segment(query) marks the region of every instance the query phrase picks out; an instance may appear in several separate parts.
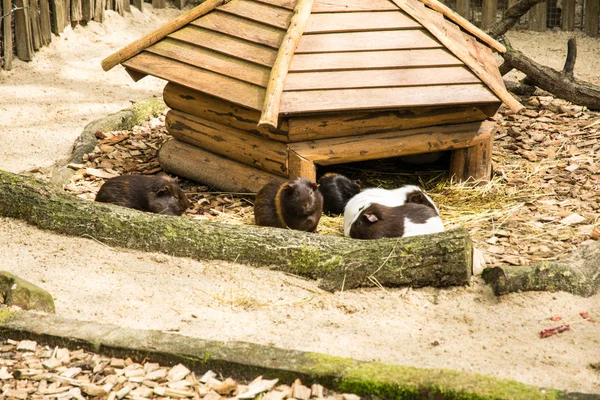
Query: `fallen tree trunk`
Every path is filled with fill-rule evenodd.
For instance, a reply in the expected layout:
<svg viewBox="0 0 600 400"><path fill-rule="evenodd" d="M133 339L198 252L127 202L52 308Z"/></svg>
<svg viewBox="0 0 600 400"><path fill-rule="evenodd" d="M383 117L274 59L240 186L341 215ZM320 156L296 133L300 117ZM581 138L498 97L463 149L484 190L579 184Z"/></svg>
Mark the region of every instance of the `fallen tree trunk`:
<svg viewBox="0 0 600 400"><path fill-rule="evenodd" d="M586 297L591 296L596 293L600 282L600 243L595 243L580 248L566 259L558 261L544 262L531 266L510 266L485 268L482 275L485 282L491 285L496 295L501 295L513 292L524 291L564 291Z"/></svg>
<svg viewBox="0 0 600 400"><path fill-rule="evenodd" d="M600 110L600 87L586 82L583 82L569 76L569 74L557 71L549 67L541 65L524 55L520 51L513 49L507 41L505 43L507 50L503 55L505 62L524 73L534 85L555 95L576 104L585 106L591 109Z"/></svg>
<svg viewBox="0 0 600 400"><path fill-rule="evenodd" d="M472 242L467 232L462 229L431 235L400 239L387 239L366 241L280 229L218 223L141 212L112 205L82 200L61 191L47 188L43 182L22 176L0 171L0 216L22 219L40 228L68 235L92 238L109 245L163 253L200 260L215 259L264 266L315 279L321 279L321 287L327 290L340 290L366 286L435 286L439 287L469 284L472 268Z"/></svg>

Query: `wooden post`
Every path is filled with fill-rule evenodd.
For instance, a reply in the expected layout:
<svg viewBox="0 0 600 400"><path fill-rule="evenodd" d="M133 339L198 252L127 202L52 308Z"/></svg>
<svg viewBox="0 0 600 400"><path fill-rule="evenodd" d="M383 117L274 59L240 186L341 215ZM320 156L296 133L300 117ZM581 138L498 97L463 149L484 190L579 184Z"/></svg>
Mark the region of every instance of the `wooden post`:
<svg viewBox="0 0 600 400"><path fill-rule="evenodd" d="M64 1L66 0L50 0L51 14L51 30L55 35L59 35L63 30L66 24L65 22Z"/></svg>
<svg viewBox="0 0 600 400"><path fill-rule="evenodd" d="M278 127L278 120L281 97L283 90L284 82L288 72L291 60L294 54L312 11L314 0L298 0L290 24L279 49L269 78L269 82L266 91L259 126L267 126L277 130Z"/></svg>
<svg viewBox="0 0 600 400"><path fill-rule="evenodd" d="M166 0L152 0L152 4L153 8L161 9L166 7Z"/></svg>
<svg viewBox="0 0 600 400"><path fill-rule="evenodd" d="M106 4L106 0L95 0L94 7L94 20L100 23L104 22L104 11Z"/></svg>
<svg viewBox="0 0 600 400"><path fill-rule="evenodd" d="M2 7L0 7L0 10L2 10L2 15L6 14L2 22L3 24L3 43L2 47L3 51L2 55L4 60L3 69L8 71L12 69L13 51L12 19L12 11L11 13L12 4L11 0L2 0Z"/></svg>
<svg viewBox="0 0 600 400"><path fill-rule="evenodd" d="M90 21L93 19L94 13L94 1L92 0L82 0L82 20L86 22Z"/></svg>
<svg viewBox="0 0 600 400"><path fill-rule="evenodd" d="M41 38L41 42L43 46L48 45L51 41L52 37L51 32L50 9L49 0L40 0L40 16Z"/></svg>
<svg viewBox="0 0 600 400"><path fill-rule="evenodd" d="M288 163L289 179L294 179L300 177L308 179L316 183L316 167L314 163L298 154L295 150L289 149L288 152Z"/></svg>
<svg viewBox="0 0 600 400"><path fill-rule="evenodd" d="M536 31L545 31L547 26L546 27L547 13L547 6L546 2L541 2L532 7L529 13L529 29Z"/></svg>
<svg viewBox="0 0 600 400"><path fill-rule="evenodd" d="M574 31L575 23L575 12L576 0L563 0L562 5L562 30L567 31Z"/></svg>
<svg viewBox="0 0 600 400"><path fill-rule="evenodd" d="M456 10L458 14L469 20L471 19L470 12L470 0L457 0L456 5Z"/></svg>
<svg viewBox="0 0 600 400"><path fill-rule="evenodd" d="M42 47L41 38L41 27L39 5L39 0L30 0L30 10L29 14L31 21L31 26L32 44L34 51L38 51Z"/></svg>
<svg viewBox="0 0 600 400"><path fill-rule="evenodd" d="M490 137L473 146L452 151L450 170L450 176L459 182L468 180L470 178L480 181L489 181L491 174L493 135L488 136Z"/></svg>
<svg viewBox="0 0 600 400"><path fill-rule="evenodd" d="M33 51L32 39L31 20L29 14L29 0L16 0L15 4L20 9L15 12L15 35L17 55L18 58L23 61L31 61L33 58L34 49Z"/></svg>
<svg viewBox="0 0 600 400"><path fill-rule="evenodd" d="M143 0L133 0L133 6L137 8L141 11L143 11Z"/></svg>
<svg viewBox="0 0 600 400"><path fill-rule="evenodd" d="M482 18L481 25L483 30L487 30L491 28L496 22L496 16L498 5L497 0L483 0L482 5Z"/></svg>
<svg viewBox="0 0 600 400"><path fill-rule="evenodd" d="M183 9L187 3L187 0L174 0L174 5L179 9Z"/></svg>
<svg viewBox="0 0 600 400"><path fill-rule="evenodd" d="M71 0L71 22L73 23L77 23L82 20L82 0Z"/></svg>
<svg viewBox="0 0 600 400"><path fill-rule="evenodd" d="M600 0L585 0L584 5L584 31L588 36L593 37L599 37L599 29L600 7Z"/></svg>

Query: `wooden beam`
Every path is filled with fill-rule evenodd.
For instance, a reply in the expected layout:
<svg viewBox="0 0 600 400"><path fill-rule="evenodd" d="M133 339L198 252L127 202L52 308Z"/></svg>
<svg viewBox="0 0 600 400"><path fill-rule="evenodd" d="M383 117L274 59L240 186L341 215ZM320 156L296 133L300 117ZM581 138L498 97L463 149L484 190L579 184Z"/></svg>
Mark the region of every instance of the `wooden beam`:
<svg viewBox="0 0 600 400"><path fill-rule="evenodd" d="M284 180L280 176L274 175L253 167L214 154L178 140L170 140L163 144L159 153L159 161L164 170L186 178L215 188L222 191L246 193L250 192L254 193L267 183L273 180Z"/></svg>
<svg viewBox="0 0 600 400"><path fill-rule="evenodd" d="M453 30L448 26L452 23L443 19L443 17L435 17L436 11L427 10L421 2L417 0L391 0L403 10L414 18L425 27L456 56L468 66L513 112L518 112L525 108L506 90L503 83L497 81L494 76L490 72L490 68L498 69L496 65L481 64L479 60L472 57L466 47L457 43L457 42L447 34Z"/></svg>
<svg viewBox="0 0 600 400"><path fill-rule="evenodd" d="M290 22L290 25L279 48L275 62L272 68L263 104L261 117L259 121L259 126L269 126L274 129L277 129L280 103L285 79L287 75L291 61L310 16L314 0L298 0L297 4Z"/></svg>
<svg viewBox="0 0 600 400"><path fill-rule="evenodd" d="M301 157L320 165L328 165L402 156L470 147L490 138L496 125L495 120L479 122L431 127L369 135L337 138L295 143L289 145L290 150L297 152Z"/></svg>
<svg viewBox="0 0 600 400"><path fill-rule="evenodd" d="M473 179L477 181L488 181L491 177L492 150L493 142L493 135L489 135L487 138L472 146L452 151L450 167L450 176L459 182L466 181L469 179Z"/></svg>
<svg viewBox="0 0 600 400"><path fill-rule="evenodd" d="M286 177L288 176L287 163L287 148L285 144L271 140L252 134L215 122L197 117L175 110L170 110L167 115L165 123L169 133L179 140L227 158L268 172Z"/></svg>
<svg viewBox="0 0 600 400"><path fill-rule="evenodd" d="M296 151L289 149L288 154L289 154L288 159L289 179L294 179L299 177L308 179L312 181L312 182L316 182L316 167L314 163L298 154Z"/></svg>
<svg viewBox="0 0 600 400"><path fill-rule="evenodd" d="M182 14L166 24L135 41L131 43L115 53L109 56L102 61L102 67L106 72L115 66L139 53L146 48L157 42L164 37L175 31L201 16L206 14L221 5L226 3L229 0L206 0L205 2L183 14Z"/></svg>
<svg viewBox="0 0 600 400"><path fill-rule="evenodd" d="M432 9L441 13L446 17L460 26L486 44L491 47L502 53L506 51L505 46L498 42L483 31L474 25L468 20L437 0L419 0Z"/></svg>

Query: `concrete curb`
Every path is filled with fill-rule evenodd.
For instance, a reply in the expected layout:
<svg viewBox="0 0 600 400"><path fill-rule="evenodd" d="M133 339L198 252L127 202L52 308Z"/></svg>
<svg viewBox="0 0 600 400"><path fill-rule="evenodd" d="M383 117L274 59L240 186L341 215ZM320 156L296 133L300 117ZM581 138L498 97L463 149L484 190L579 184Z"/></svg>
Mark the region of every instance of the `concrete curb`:
<svg viewBox="0 0 600 400"><path fill-rule="evenodd" d="M139 124L150 117L158 114L168 108L161 98L150 98L135 103L130 107L91 122L85 126L80 136L75 140L72 152L70 157L65 165L60 165L53 171L51 181L54 185L61 186L68 183L75 172L66 166L66 164L73 163L81 163L83 155L93 151L98 142L94 134L98 131L129 130L134 126Z"/></svg>
<svg viewBox="0 0 600 400"><path fill-rule="evenodd" d="M541 389L511 380L499 379L472 373L440 369L425 369L373 362L366 362L314 353L289 350L243 342L227 342L209 341L156 331L121 328L117 326L65 319L60 317L22 312L14 313L0 313L0 332L2 336L18 340L31 339L47 345L76 346L106 355L139 360L146 359L166 364L184 363L190 369L203 371L210 369L225 376L232 376L237 379L252 379L259 375L271 379L276 377L288 384L298 377L307 385L317 381L329 388L344 392L351 392L370 398L397 399L510 399L514 400L559 399L577 399L600 400L600 395L567 393L551 389Z"/></svg>

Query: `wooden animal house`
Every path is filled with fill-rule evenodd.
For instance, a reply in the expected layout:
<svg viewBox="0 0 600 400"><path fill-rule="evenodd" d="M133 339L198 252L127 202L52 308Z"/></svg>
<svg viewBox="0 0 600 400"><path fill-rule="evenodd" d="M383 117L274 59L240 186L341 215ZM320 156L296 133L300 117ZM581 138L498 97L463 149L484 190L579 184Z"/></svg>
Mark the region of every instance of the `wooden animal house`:
<svg viewBox="0 0 600 400"><path fill-rule="evenodd" d="M105 71L121 63L136 82L148 74L165 79L164 100L171 109L167 115L167 129L174 138L162 147L159 159L165 169L182 176L209 184L222 190L255 191L272 178L316 177L316 166L451 150L451 173L461 180L469 178L489 179L491 167L491 149L495 124L490 120L502 102L516 112L523 107L505 90L492 50L503 52L505 47L436 0L207 0L202 4L104 60Z"/></svg>

